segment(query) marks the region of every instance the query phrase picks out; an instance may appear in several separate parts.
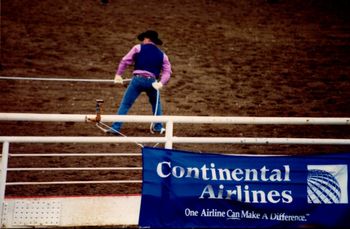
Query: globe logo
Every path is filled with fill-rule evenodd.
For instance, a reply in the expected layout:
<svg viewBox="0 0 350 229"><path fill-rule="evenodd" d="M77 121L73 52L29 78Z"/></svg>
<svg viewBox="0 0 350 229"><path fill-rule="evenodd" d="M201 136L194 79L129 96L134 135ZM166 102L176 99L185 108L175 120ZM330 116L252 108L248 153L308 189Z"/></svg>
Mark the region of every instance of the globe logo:
<svg viewBox="0 0 350 229"><path fill-rule="evenodd" d="M341 188L338 182L334 176L330 173L326 171L318 169L310 169L308 174L307 181L307 185L308 203L317 204L329 204L340 203L341 197Z"/></svg>

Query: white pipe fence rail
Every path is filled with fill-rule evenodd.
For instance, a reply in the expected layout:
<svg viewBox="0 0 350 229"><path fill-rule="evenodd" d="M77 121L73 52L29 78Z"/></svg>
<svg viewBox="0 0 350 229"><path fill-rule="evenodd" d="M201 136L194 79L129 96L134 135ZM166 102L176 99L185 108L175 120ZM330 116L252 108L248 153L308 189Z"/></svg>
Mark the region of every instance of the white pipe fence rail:
<svg viewBox="0 0 350 229"><path fill-rule="evenodd" d="M239 125L243 124L252 125L350 125L350 117L345 117L341 118L297 117L292 118L288 117L229 117L189 116L161 116L127 115L123 116L115 115L101 115L101 122L116 122L114 121L145 123L158 122L162 122L166 124L166 133L164 137L110 137L88 136L83 137L79 136L0 136L0 142L2 142L1 172L0 181L0 219L3 213L3 208L6 186L9 185L30 185L73 184L96 184L100 183L109 184L143 183L141 180L128 180L70 181L34 182L7 182L7 172L10 171L83 171L96 171L100 170L104 171L108 170L112 171L139 170L143 169L140 167L81 167L49 168L45 167L41 168L8 168L8 161L9 157L62 157L79 156L83 157L96 156L141 156L141 154L135 153L101 153L97 154L93 153L82 154L76 153L69 154L65 153L11 154L9 150L10 143L113 143L164 143L166 148L172 149L174 143L213 144L265 144L322 145L350 145L350 139L295 138L265 138L261 137L257 138L229 137L183 137L173 136L173 127L175 123L194 124L235 124ZM89 122L95 119L97 115L65 114L46 114L24 113L0 113L0 122L15 121L50 122Z"/></svg>
<svg viewBox="0 0 350 229"><path fill-rule="evenodd" d="M0 80L14 80L41 81L52 81L71 82L81 82L100 83L114 83L114 80L102 79L91 79L81 78L77 79L71 78L61 78L53 77L49 78L45 77L23 77L5 76L0 76ZM132 79L125 79L122 81L127 82L125 81L129 81Z"/></svg>
<svg viewBox="0 0 350 229"><path fill-rule="evenodd" d="M349 139L318 139L296 138L227 138L219 137L215 138L199 137L177 137L173 136L173 127L174 123L209 124L239 124L262 125L350 125L350 118L329 118L307 117L296 117L292 118L288 117L218 117L178 116L158 116L136 115L101 115L101 122L112 122L116 121L145 123L158 122L166 123L166 132L165 137L129 137L125 138L105 137L0 137L0 141L17 142L24 142L56 143L54 142L71 143L77 142L84 143L124 143L128 142L147 143L165 143L165 148L172 148L172 143L217 143L246 144L337 144L349 144ZM96 115L66 114L45 114L23 113L0 113L0 121L33 121L56 122L86 122L95 119Z"/></svg>
<svg viewBox="0 0 350 229"><path fill-rule="evenodd" d="M217 116L160 116L138 115L101 115L101 122L113 122L117 121L128 122L146 123L153 122L157 122L187 123L196 124L200 123L205 124L240 124L263 125L271 124L278 125L350 125L350 117L283 117L239 117L235 116L231 117ZM88 118L92 119L97 116L94 114L87 115L77 114L49 114L27 113L0 113L0 121L20 121L63 122L86 122Z"/></svg>
<svg viewBox="0 0 350 229"><path fill-rule="evenodd" d="M26 171L141 171L143 167L22 167L18 168L7 168L7 172ZM141 156L141 153L69 153L71 154L64 153L60 154L54 153L47 153L25 154L14 154L7 152L9 158L14 157L76 157L108 157ZM6 182L6 186L21 185L28 185L59 184L82 184L87 183L91 184L108 183L116 183L120 184L127 183L141 183L141 180L106 180L102 181L100 180L98 181L63 181L41 182Z"/></svg>
<svg viewBox="0 0 350 229"><path fill-rule="evenodd" d="M350 145L350 139L345 139L301 138L266 138L244 137L179 137L173 136L169 138L165 137L90 137L68 136L70 137L54 136L50 137L44 136L0 136L0 142L23 143L137 143L165 143L165 148L171 149L174 142L175 143L210 144L282 144L305 145Z"/></svg>

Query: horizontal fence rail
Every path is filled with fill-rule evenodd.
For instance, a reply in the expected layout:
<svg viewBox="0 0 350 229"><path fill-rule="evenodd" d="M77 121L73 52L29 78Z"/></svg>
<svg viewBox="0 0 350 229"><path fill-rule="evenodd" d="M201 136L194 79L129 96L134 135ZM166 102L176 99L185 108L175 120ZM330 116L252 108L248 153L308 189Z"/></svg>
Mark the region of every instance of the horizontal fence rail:
<svg viewBox="0 0 350 229"><path fill-rule="evenodd" d="M8 182L5 184L9 186L20 185L52 185L71 184L127 184L142 183L142 180L96 180L92 181L61 181L43 182Z"/></svg>
<svg viewBox="0 0 350 229"><path fill-rule="evenodd" d="M350 145L350 139L334 139L312 138L270 138L236 137L178 137L174 136L170 138L164 137L87 137L71 136L67 137L57 136L47 137L49 136L0 136L0 142L23 143L102 143L151 143L165 143L169 142L173 143L212 144L276 144L313 145L317 144L322 145Z"/></svg>
<svg viewBox="0 0 350 229"><path fill-rule="evenodd" d="M6 170L11 171L77 171L79 170L84 171L82 170L89 171L111 171L130 170L142 170L142 167L61 167L53 168L51 167L47 168L43 167L40 167L36 168L9 168Z"/></svg>
<svg viewBox="0 0 350 229"><path fill-rule="evenodd" d="M341 117L337 118L331 117L258 117L243 117L203 116L161 116L139 115L101 115L101 121L104 122L116 122L114 121L143 123L154 122L168 122L189 124L187 123L196 124L246 124L263 125L272 124L277 125L281 124L286 125L350 125L350 117ZM0 121L18 121L65 122L86 122L90 119L94 119L97 115L93 114L88 115L76 114L48 114L26 113L0 113Z"/></svg>
<svg viewBox="0 0 350 229"><path fill-rule="evenodd" d="M114 80L102 79L90 79L82 78L76 79L78 78L64 78L50 77L52 78L44 77L22 77L4 76L0 76L0 80L22 80L45 81L50 81L77 82L83 82L102 83L114 83ZM122 81L129 81L132 79L125 79Z"/></svg>
<svg viewBox="0 0 350 229"><path fill-rule="evenodd" d="M56 157L54 156L58 157L62 156L63 157L79 157L77 156L87 157L92 156L90 157L101 156L111 156L115 157L120 156L124 157L125 156L141 156L141 153L37 153L33 154L29 153L22 154L16 153L18 154L8 154L12 157Z"/></svg>
<svg viewBox="0 0 350 229"><path fill-rule="evenodd" d="M7 168L7 163L1 165L5 168L0 171L14 172L33 171L141 171L143 167L131 167L133 166L125 167L15 167ZM139 156L137 157L143 156L139 153L61 153L37 153L19 154L9 153L8 150L9 141L3 141L3 156L8 154L7 158L16 157L110 157ZM46 185L69 184L122 184L141 183L141 180L134 180L96 180L74 181L61 181L39 182L8 182L4 183L8 186L19 185ZM12 141L12 143L16 143L16 141ZM24 143L29 143L25 141ZM28 139L27 137L24 138Z"/></svg>
<svg viewBox="0 0 350 229"><path fill-rule="evenodd" d="M7 182L7 172L61 171L141 171L143 167L51 167L24 167L8 168L8 159L12 157L108 157L132 156L141 157L140 153L39 153L17 154L8 152L10 143L85 143L89 144L106 143L142 143L164 143L166 148L172 149L173 143L180 144L255 144L264 144L262 145L277 144L308 145L350 145L350 139L296 138L276 138L254 137L189 137L173 136L173 126L178 123L187 124L213 124L254 125L350 125L350 117L341 117L337 118L331 117L243 117L179 116L158 116L136 115L100 115L100 122L117 122L115 121L141 123L161 122L165 123L166 132L164 136L150 137L136 137L122 136L118 137L114 136L107 137L99 136L0 136L0 142L2 142L1 170L0 183L0 218L3 214L3 209L6 186L33 185L58 185L81 184L141 184L142 180L102 180L50 181L17 182ZM96 119L96 114L47 114L25 113L0 113L0 122L14 121L47 122L94 122Z"/></svg>

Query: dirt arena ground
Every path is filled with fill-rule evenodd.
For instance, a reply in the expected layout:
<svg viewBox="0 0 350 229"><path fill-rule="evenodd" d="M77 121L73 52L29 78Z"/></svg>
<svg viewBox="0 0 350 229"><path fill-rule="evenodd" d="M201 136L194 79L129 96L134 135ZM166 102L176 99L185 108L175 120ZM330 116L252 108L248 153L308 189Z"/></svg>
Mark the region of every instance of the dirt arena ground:
<svg viewBox="0 0 350 229"><path fill-rule="evenodd" d="M164 115L223 116L313 117L350 117L350 18L348 14L350 7L348 0L283 0L277 1L255 0L159 0L137 1L110 0L107 5L103 5L97 0L1 0L1 55L0 76L8 76L113 79L116 68L121 58L137 42L136 35L148 29L157 30L164 43L161 47L169 56L173 69L173 74L169 83L161 92ZM114 114L126 88L105 83L80 83L68 82L0 80L0 112L71 114L93 114L95 110L95 99L104 99L104 114ZM350 138L350 126L301 126L205 125L174 125L174 136L287 137ZM54 123L0 122L0 136L102 136L105 135L90 123ZM253 154L308 154L334 152L350 152L349 146L246 145L178 145L174 148L202 152L244 153ZM8 186L6 192L8 196L56 195L102 195L141 192L141 185L120 185L111 185L21 186ZM10 158L9 167L44 167L141 166L141 157L112 158L76 157L63 158L59 157L20 158ZM140 148L134 144L11 144L10 153L96 153L127 152L140 153ZM95 180L112 180L120 178L141 179L141 172L126 173L113 171L87 172L64 171L58 172L37 171L29 173L21 172L9 172L8 181L28 181ZM123 133L129 136L150 136L148 124L125 123ZM129 114L152 114L145 94L135 104ZM130 68L124 77L130 78Z"/></svg>

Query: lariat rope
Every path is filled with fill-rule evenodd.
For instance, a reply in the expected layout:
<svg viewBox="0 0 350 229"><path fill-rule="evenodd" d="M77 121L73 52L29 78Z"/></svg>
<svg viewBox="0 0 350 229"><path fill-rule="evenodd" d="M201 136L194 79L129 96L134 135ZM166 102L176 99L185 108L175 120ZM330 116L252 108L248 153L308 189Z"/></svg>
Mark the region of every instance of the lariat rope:
<svg viewBox="0 0 350 229"><path fill-rule="evenodd" d="M101 122L102 106L104 102L102 99L96 99L96 115L95 119L88 118L85 120L95 122L96 127L103 131L105 133L106 133L110 130L114 131L114 132L119 134L120 135L124 137L129 137L119 131L116 130L112 127L102 122ZM134 143L142 148L144 147L142 144L135 141L134 142Z"/></svg>
<svg viewBox="0 0 350 229"><path fill-rule="evenodd" d="M156 105L154 113L154 117L155 116L157 115L158 107L159 100L160 96L160 94L159 90L155 90L157 91L156 100ZM154 123L152 122L150 125L150 131L153 135L154 134L153 127Z"/></svg>
<svg viewBox="0 0 350 229"><path fill-rule="evenodd" d="M95 123L97 124L96 125L97 127L105 132L107 132L108 129L109 129L121 135L122 136L127 138L128 136L124 134L119 131L116 130L112 127L100 121ZM142 144L135 141L134 142L134 143L142 148L144 148L144 146ZM101 124L103 126L105 127L102 127L98 124ZM106 127L107 129L105 129Z"/></svg>
<svg viewBox="0 0 350 229"><path fill-rule="evenodd" d="M96 127L103 131L105 133L107 133L107 131L111 130L120 135L124 137L128 137L128 136L124 134L110 126L106 124L101 121L102 105L104 102L103 100L99 99L97 99L96 102L96 115L95 119L89 119L89 118L86 120L96 122ZM159 90L155 90L157 91L156 101L156 105L155 107L154 116L156 116L157 115L159 99L160 99L160 94ZM153 127L154 123L152 122L150 125L150 131L153 135L154 134ZM134 141L134 143L142 148L144 148L144 144L143 146L141 143ZM159 143L157 143L152 147L156 147Z"/></svg>

